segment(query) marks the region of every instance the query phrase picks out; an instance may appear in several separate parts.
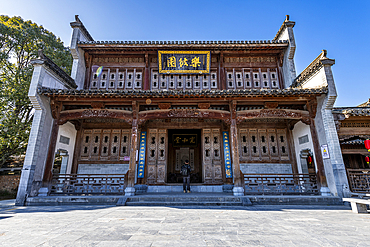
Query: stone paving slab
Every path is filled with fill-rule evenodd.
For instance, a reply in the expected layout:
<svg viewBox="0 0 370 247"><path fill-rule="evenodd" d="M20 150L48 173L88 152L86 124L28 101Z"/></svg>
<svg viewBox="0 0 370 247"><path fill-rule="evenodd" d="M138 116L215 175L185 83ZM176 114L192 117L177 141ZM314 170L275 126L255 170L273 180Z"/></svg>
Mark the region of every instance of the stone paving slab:
<svg viewBox="0 0 370 247"><path fill-rule="evenodd" d="M259 205L247 207L230 207L226 208L214 207L147 207L85 206L13 207L0 208L0 246L151 246L276 246L370 246L370 214L353 214L348 206L310 206Z"/></svg>

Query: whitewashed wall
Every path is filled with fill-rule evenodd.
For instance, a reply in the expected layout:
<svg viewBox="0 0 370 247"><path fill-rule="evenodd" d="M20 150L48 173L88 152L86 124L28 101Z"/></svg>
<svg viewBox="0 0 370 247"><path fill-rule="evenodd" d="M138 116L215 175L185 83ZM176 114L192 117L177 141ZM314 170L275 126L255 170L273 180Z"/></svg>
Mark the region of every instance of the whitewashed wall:
<svg viewBox="0 0 370 247"><path fill-rule="evenodd" d="M311 149L309 150L313 153L313 157L316 170L317 170L316 153L315 155L312 139L310 128L310 126L305 124L300 121L296 123L292 132L294 141L295 152L297 163L297 165L299 173L302 173L302 167L300 154L302 150ZM306 143L299 144L299 138L304 136L307 135L309 141Z"/></svg>
<svg viewBox="0 0 370 247"><path fill-rule="evenodd" d="M60 150L64 150L68 152L68 162L67 169L66 173L71 173L71 171L73 159L74 150L76 141L76 136L77 132L73 124L69 122L59 126L58 137L55 152L57 152L60 148ZM60 142L61 136L62 136L66 137L70 139L68 145Z"/></svg>

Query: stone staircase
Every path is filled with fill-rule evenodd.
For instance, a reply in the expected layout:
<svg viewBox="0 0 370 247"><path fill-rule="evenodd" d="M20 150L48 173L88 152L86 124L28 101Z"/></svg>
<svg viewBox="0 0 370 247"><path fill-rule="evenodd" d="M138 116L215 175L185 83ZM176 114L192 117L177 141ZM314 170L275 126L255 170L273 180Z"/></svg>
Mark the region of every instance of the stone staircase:
<svg viewBox="0 0 370 247"><path fill-rule="evenodd" d="M223 193L195 193L179 194L175 193L173 194L148 194L139 196L131 197L127 197L125 202L120 200L116 205L135 206L190 206L203 206L210 207L214 206L231 207L237 207L253 205L247 197L237 197Z"/></svg>

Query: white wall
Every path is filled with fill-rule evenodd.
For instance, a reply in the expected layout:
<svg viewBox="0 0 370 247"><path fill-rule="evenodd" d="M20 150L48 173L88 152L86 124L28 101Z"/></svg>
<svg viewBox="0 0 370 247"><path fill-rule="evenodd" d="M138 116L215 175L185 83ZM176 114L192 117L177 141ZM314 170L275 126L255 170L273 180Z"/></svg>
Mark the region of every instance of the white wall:
<svg viewBox="0 0 370 247"><path fill-rule="evenodd" d="M59 149L67 151L69 156L68 158L68 162L67 169L66 173L71 173L71 171L73 159L74 150L76 141L76 136L77 132L73 124L69 122L59 126L58 137L56 144L55 152L57 152ZM69 138L70 140L68 145L60 142L60 137L61 135Z"/></svg>
<svg viewBox="0 0 370 247"><path fill-rule="evenodd" d="M303 88L320 88L328 85L324 68L321 68L321 69L304 81L301 86Z"/></svg>
<svg viewBox="0 0 370 247"><path fill-rule="evenodd" d="M296 155L297 165L299 173L302 173L301 159L300 154L302 150L310 149L310 150L313 154L314 158L313 156L316 171L317 171L317 167L316 156L314 150L311 133L310 128L310 126L305 124L300 121L299 122L295 124L293 131L292 131ZM299 144L299 137L305 136L306 134L308 137L309 142L301 144Z"/></svg>

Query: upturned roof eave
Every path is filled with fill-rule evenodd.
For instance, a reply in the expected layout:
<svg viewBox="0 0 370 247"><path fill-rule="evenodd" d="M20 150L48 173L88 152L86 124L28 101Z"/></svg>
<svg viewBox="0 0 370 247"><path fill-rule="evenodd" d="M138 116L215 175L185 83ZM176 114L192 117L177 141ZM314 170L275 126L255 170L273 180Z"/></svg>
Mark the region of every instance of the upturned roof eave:
<svg viewBox="0 0 370 247"><path fill-rule="evenodd" d="M93 49L95 48L100 49L109 49L113 48L118 49L132 48L141 49L190 49L233 49L262 49L266 48L271 49L285 49L288 45L288 41L284 40L279 40L277 41L81 41L77 44L80 48Z"/></svg>
<svg viewBox="0 0 370 247"><path fill-rule="evenodd" d="M304 96L317 96L328 93L327 87L312 89L257 89L235 90L211 90L189 91L180 91L172 90L162 91L140 90L71 90L51 89L43 87L39 87L38 93L47 96L62 96L85 97L109 97L132 98L164 98L169 97L192 98L217 98L221 97L225 98L246 97L262 97L266 96L271 97L280 97L295 96L299 97Z"/></svg>

